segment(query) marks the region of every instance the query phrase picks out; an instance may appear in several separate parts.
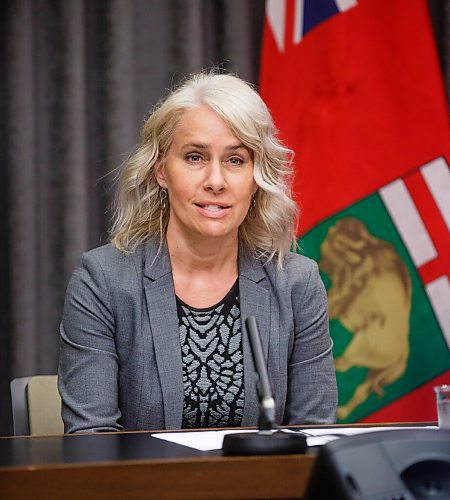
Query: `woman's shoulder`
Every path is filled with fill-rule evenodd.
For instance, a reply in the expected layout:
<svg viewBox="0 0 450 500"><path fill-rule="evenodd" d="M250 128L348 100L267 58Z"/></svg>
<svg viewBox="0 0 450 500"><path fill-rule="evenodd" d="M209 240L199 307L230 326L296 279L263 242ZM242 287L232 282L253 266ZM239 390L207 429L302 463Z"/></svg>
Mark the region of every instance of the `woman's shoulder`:
<svg viewBox="0 0 450 500"><path fill-rule="evenodd" d="M297 269L306 270L310 271L318 268L316 261L304 255L292 252L288 252L285 256L284 261L284 267L287 269Z"/></svg>
<svg viewBox="0 0 450 500"><path fill-rule="evenodd" d="M79 261L78 269L84 269L90 272L100 272L104 275L116 276L121 275L127 275L131 269L142 268L142 249L139 248L134 251L129 253L121 251L109 243L104 245L87 251L82 254Z"/></svg>
<svg viewBox="0 0 450 500"><path fill-rule="evenodd" d="M288 252L283 259L282 267L279 266L276 257L263 266L272 274L274 274L286 281L297 281L303 278L307 279L312 274L318 273L318 265L314 260L304 255L292 252Z"/></svg>
<svg viewBox="0 0 450 500"><path fill-rule="evenodd" d="M82 254L80 259L82 263L88 263L97 264L103 266L112 266L116 265L120 263L124 263L128 262L133 254L123 252L119 250L114 246L110 243L91 249L87 251Z"/></svg>
<svg viewBox="0 0 450 500"><path fill-rule="evenodd" d="M324 291L324 285L319 273L318 264L312 259L303 255L290 252L284 256L282 269L278 266L275 258L264 266L267 278L272 285L277 291L278 294L298 294L303 295L304 290L312 290L323 295Z"/></svg>
<svg viewBox="0 0 450 500"><path fill-rule="evenodd" d="M295 303L299 304L298 300L301 300L301 304L305 305L307 301L313 300L317 304L325 305L327 301L325 287L319 272L319 268L317 262L310 258L303 255L289 252L285 255L282 268L278 268L275 261L272 265L272 270L268 274L273 274L269 278L273 285L279 297L285 300L289 297L296 297Z"/></svg>
<svg viewBox="0 0 450 500"><path fill-rule="evenodd" d="M311 278L315 279L319 277L318 266L316 262L312 259L303 255L292 252L288 252L283 257L281 267L277 255L269 259L262 256L254 256L248 252L241 252L240 265L241 274L255 281L259 281L265 278L275 286L287 287L308 282Z"/></svg>

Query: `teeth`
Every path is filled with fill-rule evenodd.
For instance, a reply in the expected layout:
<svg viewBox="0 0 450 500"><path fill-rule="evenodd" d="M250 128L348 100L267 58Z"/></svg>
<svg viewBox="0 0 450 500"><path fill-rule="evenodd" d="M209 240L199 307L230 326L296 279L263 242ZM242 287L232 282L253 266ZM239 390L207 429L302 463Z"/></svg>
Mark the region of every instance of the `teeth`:
<svg viewBox="0 0 450 500"><path fill-rule="evenodd" d="M223 208L217 205L205 205L204 208L205 209L209 211L217 212L221 210Z"/></svg>

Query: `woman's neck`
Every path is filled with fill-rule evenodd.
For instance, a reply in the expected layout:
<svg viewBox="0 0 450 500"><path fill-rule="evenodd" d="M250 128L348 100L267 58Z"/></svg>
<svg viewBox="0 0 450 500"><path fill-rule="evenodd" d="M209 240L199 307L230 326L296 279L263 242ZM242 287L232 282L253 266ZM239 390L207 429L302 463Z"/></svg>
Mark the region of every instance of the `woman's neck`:
<svg viewBox="0 0 450 500"><path fill-rule="evenodd" d="M175 235L168 231L166 237L171 263L176 295L186 303L194 307L201 308L208 307L215 304L221 300L231 288L238 276L238 238L213 238L195 239L185 238Z"/></svg>
<svg viewBox="0 0 450 500"><path fill-rule="evenodd" d="M237 269L238 249L238 235L228 236L226 238L198 237L193 238L179 233L174 234L169 227L166 236L167 244L172 265L175 265L184 272L208 272L212 271L216 272L224 268L233 268Z"/></svg>

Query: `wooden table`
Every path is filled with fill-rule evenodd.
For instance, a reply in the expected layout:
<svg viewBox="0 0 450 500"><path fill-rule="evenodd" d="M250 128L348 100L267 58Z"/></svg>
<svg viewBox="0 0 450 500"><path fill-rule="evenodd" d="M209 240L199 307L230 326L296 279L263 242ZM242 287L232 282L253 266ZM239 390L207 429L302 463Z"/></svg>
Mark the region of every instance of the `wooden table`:
<svg viewBox="0 0 450 500"><path fill-rule="evenodd" d="M156 498L215 499L302 498L316 459L317 450L313 449L304 455L225 457L220 450L204 452L152 437L152 432L126 432L120 433L86 434L45 437L22 437L0 438L0 499L38 499L90 500L102 499L115 500ZM424 426L435 425L435 421L426 423L376 424L394 429L398 426ZM339 432L339 425L331 426L330 433ZM353 424L352 427L372 427L366 424Z"/></svg>
<svg viewBox="0 0 450 500"><path fill-rule="evenodd" d="M37 499L104 499L193 498L198 499L299 498L303 496L315 459L315 454L275 456L223 457L221 451L203 452L152 437L150 432L134 432L44 437L20 437L0 439L0 496L1 500L30 498Z"/></svg>

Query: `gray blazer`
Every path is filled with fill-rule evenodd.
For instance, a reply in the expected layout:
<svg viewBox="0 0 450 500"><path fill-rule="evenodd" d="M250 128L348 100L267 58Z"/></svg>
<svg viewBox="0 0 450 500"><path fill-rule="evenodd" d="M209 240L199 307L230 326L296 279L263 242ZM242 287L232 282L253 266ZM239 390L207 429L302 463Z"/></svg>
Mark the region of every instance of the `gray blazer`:
<svg viewBox="0 0 450 500"><path fill-rule="evenodd" d="M60 332L60 354L58 378L65 432L161 429L181 428L183 407L182 363L176 302L170 262L167 249L158 252L158 242L151 241L132 254L124 255L109 244L84 254L68 285ZM326 294L315 263L303 256L291 253L287 256L283 270L278 270L275 262L263 263L241 250L239 258L239 280L241 319L253 314L258 322L276 404L276 421L280 424L317 424L334 422L336 417L337 393L331 339L329 335ZM242 320L244 361L245 401L242 426L256 426L259 414L254 371L249 344Z"/></svg>

